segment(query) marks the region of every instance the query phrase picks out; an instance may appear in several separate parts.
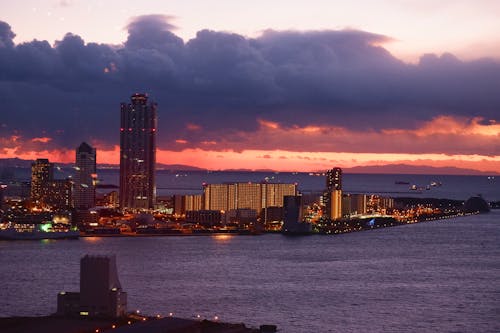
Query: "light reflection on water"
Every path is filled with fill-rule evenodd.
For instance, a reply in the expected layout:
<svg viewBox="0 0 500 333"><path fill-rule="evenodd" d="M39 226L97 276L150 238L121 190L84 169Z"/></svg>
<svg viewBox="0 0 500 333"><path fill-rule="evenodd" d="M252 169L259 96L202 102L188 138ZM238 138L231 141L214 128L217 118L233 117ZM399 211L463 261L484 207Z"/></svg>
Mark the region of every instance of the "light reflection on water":
<svg viewBox="0 0 500 333"><path fill-rule="evenodd" d="M77 291L79 287L79 259L86 254L116 254L121 283L128 295L130 309L138 309L145 314L168 316L170 312L180 317L213 319L217 315L222 321L243 322L256 326L262 324L275 324L284 332L500 332L500 320L500 212L489 214L334 236L284 237L280 235L246 236L229 235L164 237L106 238L93 237L76 240L41 242L0 242L0 316L49 314L55 311L57 293L61 291Z"/></svg>

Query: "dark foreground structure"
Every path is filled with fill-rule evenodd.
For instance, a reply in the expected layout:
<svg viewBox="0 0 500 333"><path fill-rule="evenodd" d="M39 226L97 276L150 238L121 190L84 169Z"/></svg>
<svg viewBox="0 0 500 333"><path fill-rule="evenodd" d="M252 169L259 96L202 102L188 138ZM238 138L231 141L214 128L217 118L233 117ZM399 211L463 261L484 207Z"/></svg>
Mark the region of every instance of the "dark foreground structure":
<svg viewBox="0 0 500 333"><path fill-rule="evenodd" d="M115 256L95 256L86 255L81 259L80 272L80 292L60 292L57 297L57 314L62 316L115 318L125 316L127 307L127 294L122 291L121 285L118 276Z"/></svg>
<svg viewBox="0 0 500 333"><path fill-rule="evenodd" d="M258 329L248 328L243 324L232 324L202 319L190 319L174 318L171 314L167 317L162 317L158 315L154 317L141 315L137 313L126 313L127 300L126 293L122 291L117 272L115 255L106 256L86 255L81 260L80 285L80 292L62 292L57 295L58 306L56 315L41 317L16 317L0 318L0 333L97 333L109 331L123 333L263 333L270 333L278 331L275 325L263 325Z"/></svg>
<svg viewBox="0 0 500 333"><path fill-rule="evenodd" d="M22 317L0 318L0 332L5 333L88 333L110 332L117 333L263 333L274 332L277 330L272 330L273 325L263 325L261 329L248 328L243 324L234 324L222 323L205 320L201 321L167 317L169 318L153 318L144 317L146 320L138 320L138 318L123 318L119 320L103 319L74 318L55 316L48 316L46 317Z"/></svg>

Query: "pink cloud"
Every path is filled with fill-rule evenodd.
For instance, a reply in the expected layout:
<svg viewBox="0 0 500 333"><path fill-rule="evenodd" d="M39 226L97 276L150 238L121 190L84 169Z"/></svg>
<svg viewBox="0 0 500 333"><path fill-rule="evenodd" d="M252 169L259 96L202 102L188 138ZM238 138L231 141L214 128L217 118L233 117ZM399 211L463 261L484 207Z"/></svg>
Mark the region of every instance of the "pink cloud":
<svg viewBox="0 0 500 333"><path fill-rule="evenodd" d="M53 140L51 139L53 138L46 137L37 137L30 140L33 142L47 143Z"/></svg>

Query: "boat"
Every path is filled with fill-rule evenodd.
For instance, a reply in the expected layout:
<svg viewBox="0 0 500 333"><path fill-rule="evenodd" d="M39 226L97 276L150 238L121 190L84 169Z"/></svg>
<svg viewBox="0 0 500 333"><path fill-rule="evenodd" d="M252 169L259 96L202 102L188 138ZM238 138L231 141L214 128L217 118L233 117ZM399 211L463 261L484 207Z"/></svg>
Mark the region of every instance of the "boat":
<svg viewBox="0 0 500 333"><path fill-rule="evenodd" d="M0 229L0 239L7 240L31 240L54 239L78 239L81 233L75 228L65 225L61 225L49 223L35 224L14 224L10 223L5 229Z"/></svg>
<svg viewBox="0 0 500 333"><path fill-rule="evenodd" d="M410 183L411 182L403 181L395 181L395 184L398 185L409 185Z"/></svg>

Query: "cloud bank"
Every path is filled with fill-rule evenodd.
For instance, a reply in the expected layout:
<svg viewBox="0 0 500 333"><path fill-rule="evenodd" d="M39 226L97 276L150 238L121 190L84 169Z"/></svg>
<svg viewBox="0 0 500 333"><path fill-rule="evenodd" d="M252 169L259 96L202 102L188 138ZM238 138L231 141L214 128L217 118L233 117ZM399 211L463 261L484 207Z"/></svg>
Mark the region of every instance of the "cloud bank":
<svg viewBox="0 0 500 333"><path fill-rule="evenodd" d="M119 140L119 105L135 92L147 92L159 105L158 147L165 150L204 149L242 151L246 149L375 153L427 153L500 155L500 93L500 62L491 59L464 62L450 54L422 56L418 64L407 64L392 56L382 45L390 41L389 37L359 30L293 31L266 31L256 38L248 38L234 33L202 30L192 40L184 41L176 35L168 15L149 15L133 18L127 26L129 38L121 45L110 45L88 42L70 32L54 45L38 40L17 45L12 41L15 35L8 23L0 22L0 93L2 108L0 115L0 149L20 152L75 147L83 140L112 150Z"/></svg>

